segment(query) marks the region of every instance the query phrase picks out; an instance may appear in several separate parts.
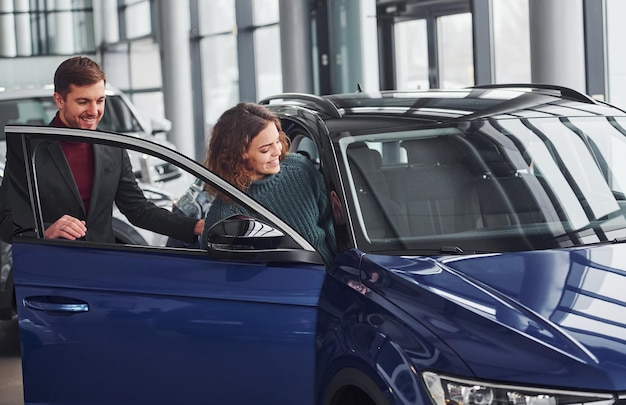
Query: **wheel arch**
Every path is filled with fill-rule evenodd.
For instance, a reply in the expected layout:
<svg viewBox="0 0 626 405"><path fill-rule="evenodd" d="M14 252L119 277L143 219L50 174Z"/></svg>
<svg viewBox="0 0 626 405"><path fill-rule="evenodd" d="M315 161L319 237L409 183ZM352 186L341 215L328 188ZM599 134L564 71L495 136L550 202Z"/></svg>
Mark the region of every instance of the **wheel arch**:
<svg viewBox="0 0 626 405"><path fill-rule="evenodd" d="M131 244L140 245L148 245L148 243L141 235L138 231L129 224L124 222L117 218L113 217L112 222L112 226L115 236L117 243Z"/></svg>
<svg viewBox="0 0 626 405"><path fill-rule="evenodd" d="M333 375L322 394L321 403L325 405L389 405L391 394L388 389L385 389L382 380L376 382L372 377L356 367L343 367Z"/></svg>

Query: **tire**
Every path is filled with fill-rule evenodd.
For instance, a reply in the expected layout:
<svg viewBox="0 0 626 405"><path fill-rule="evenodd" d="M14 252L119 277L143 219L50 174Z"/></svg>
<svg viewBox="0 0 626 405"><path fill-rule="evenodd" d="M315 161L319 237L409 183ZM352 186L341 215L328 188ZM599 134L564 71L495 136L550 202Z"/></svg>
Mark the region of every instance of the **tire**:
<svg viewBox="0 0 626 405"><path fill-rule="evenodd" d="M116 218L113 218L112 225L113 225L113 229L117 243L127 244L142 245L148 245L148 243L131 225L124 222Z"/></svg>

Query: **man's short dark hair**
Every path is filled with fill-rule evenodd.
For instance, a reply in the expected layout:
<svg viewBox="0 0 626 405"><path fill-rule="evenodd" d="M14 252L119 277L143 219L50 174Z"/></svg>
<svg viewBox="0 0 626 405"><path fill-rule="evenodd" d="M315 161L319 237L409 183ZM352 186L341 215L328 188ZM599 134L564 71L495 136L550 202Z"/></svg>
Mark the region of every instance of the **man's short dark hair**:
<svg viewBox="0 0 626 405"><path fill-rule="evenodd" d="M105 74L98 63L87 57L80 56L76 56L66 60L60 64L55 73L54 78L54 82L55 92L60 94L64 99L70 91L71 84L79 87L91 85L103 81L106 83L106 78Z"/></svg>

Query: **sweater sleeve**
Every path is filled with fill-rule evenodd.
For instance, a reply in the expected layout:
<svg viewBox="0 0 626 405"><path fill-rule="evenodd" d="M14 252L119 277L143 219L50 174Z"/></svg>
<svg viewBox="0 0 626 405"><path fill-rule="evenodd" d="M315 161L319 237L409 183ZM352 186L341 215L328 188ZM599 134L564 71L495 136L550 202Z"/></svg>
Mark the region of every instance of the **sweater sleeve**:
<svg viewBox="0 0 626 405"><path fill-rule="evenodd" d="M285 169L281 180L276 182L275 186L281 190L280 201L273 203L274 211L291 225L301 232L304 237L311 242L322 255L327 265L331 262L336 250L333 219L329 196L327 191L322 173L306 158L297 154L289 154L284 161Z"/></svg>

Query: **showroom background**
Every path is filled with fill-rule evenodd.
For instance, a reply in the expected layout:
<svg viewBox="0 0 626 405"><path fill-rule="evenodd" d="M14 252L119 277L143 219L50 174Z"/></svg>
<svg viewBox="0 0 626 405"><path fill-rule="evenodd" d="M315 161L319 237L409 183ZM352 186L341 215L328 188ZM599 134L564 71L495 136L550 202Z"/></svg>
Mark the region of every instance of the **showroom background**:
<svg viewBox="0 0 626 405"><path fill-rule="evenodd" d="M92 57L102 64L110 83L127 93L147 121L153 117L166 117L174 123L169 138L185 154L201 159L209 128L222 111L240 101L254 101L278 92L308 92L319 94L356 91L359 84L364 90L450 88L492 83L547 83L567 86L626 108L626 52L621 44L625 29L619 17L626 14L626 2L619 0L176 0L1 0L0 5L0 87L50 84L57 65L68 56L80 54Z"/></svg>

